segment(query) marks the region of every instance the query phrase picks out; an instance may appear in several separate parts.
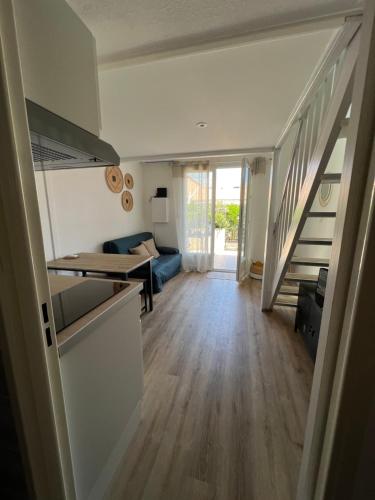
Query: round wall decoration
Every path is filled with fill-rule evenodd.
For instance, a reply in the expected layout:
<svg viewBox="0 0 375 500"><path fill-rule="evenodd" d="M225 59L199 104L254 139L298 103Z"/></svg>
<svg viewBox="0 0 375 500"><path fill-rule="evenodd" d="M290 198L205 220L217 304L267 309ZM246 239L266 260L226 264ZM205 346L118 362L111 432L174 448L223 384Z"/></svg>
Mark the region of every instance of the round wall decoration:
<svg viewBox="0 0 375 500"><path fill-rule="evenodd" d="M134 181L132 175L128 173L126 173L124 177L125 185L127 189L132 189L134 186Z"/></svg>
<svg viewBox="0 0 375 500"><path fill-rule="evenodd" d="M115 193L119 193L121 192L123 188L124 182L121 170L118 166L113 166L111 167L107 167L105 170L105 177L107 185L110 190Z"/></svg>
<svg viewBox="0 0 375 500"><path fill-rule="evenodd" d="M128 191L124 191L122 194L122 205L124 209L124 210L128 212L132 210L133 206L133 199L132 194Z"/></svg>
<svg viewBox="0 0 375 500"><path fill-rule="evenodd" d="M319 202L322 207L323 207L327 206L330 200L332 193L332 184L322 184L319 191Z"/></svg>

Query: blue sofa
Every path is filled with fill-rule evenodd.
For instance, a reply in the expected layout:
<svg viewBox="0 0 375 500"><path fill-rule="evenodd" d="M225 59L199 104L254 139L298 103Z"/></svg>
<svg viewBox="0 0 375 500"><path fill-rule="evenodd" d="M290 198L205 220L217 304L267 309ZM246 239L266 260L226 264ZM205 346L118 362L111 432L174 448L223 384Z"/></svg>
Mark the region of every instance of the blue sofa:
<svg viewBox="0 0 375 500"><path fill-rule="evenodd" d="M179 273L181 269L181 265L182 257L178 249L170 247L157 247L161 257L152 260L152 270L153 292L157 293L161 291L164 283ZM137 246L143 241L153 238L152 233L147 232L137 234L113 240L108 241L103 244L103 249L104 253L121 254L130 254L129 249ZM148 269L146 265L129 274L130 277L141 278L147 278L148 274Z"/></svg>

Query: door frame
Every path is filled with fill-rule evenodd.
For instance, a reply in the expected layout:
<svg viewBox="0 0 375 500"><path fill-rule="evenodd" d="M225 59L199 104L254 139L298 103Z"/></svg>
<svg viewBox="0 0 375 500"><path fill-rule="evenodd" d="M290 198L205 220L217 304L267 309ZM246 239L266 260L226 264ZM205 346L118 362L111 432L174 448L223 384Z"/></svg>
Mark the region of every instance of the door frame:
<svg viewBox="0 0 375 500"><path fill-rule="evenodd" d="M214 164L212 167L212 185L211 208L212 222L211 235L211 256L210 254L211 269L216 272L225 272L236 273L238 254L236 260L236 268L232 271L225 269L217 269L214 267L215 251L215 226L216 202L216 190L217 174L217 170L237 168L241 169L241 165L238 160L239 165L230 163L234 163L232 159L226 165L224 161L222 164ZM240 191L242 188L241 184Z"/></svg>
<svg viewBox="0 0 375 500"><path fill-rule="evenodd" d="M249 206L251 201L250 192L250 188L251 170L250 166L249 159L245 157L242 159L241 168L241 184L240 205L240 209L238 229L242 223L242 218L245 217L244 245L244 249L245 259L246 261L246 255L248 251L249 237L250 231L248 215L249 215ZM242 276L240 275L241 271L241 252L243 233L239 231L238 232L237 264L236 269L236 280L240 282L247 277L250 271L246 275ZM248 173L247 181L244 182L245 179L243 174L246 168ZM245 195L245 184L247 184L246 189L246 208L244 213Z"/></svg>
<svg viewBox="0 0 375 500"><path fill-rule="evenodd" d="M325 299L329 307L323 313L320 338L311 394L297 495L297 500L334 500L342 498L342 486L346 483L345 498L355 498L351 494L353 467L359 466L360 435L366 427L369 412L360 415L355 404L348 408L348 402L361 401L359 406L366 407L365 399L374 388L368 381L373 378L367 376L362 385L351 385L351 381L359 381L358 372L363 376L363 367L372 355L373 336L368 337L370 330L365 318L371 318L372 309L361 308L360 297L363 292L369 294L371 289L363 278L373 267L369 243L371 225L374 219L373 204L375 175L374 166L371 162L371 153L375 130L375 98L373 90L375 83L375 1L367 1L360 33L360 47L354 78L352 105L341 185L339 206ZM361 423L354 430L349 424L353 417L353 413L357 412L356 421ZM371 373L375 377L375 366L372 362ZM362 352L362 359L355 359L358 352Z"/></svg>
<svg viewBox="0 0 375 500"><path fill-rule="evenodd" d="M215 245L215 221L216 209L215 211L216 203L216 170L215 166L212 170L212 175L211 198L211 237L210 254L209 258L210 266L209 268L213 271L217 271L214 269Z"/></svg>
<svg viewBox="0 0 375 500"><path fill-rule="evenodd" d="M37 498L76 499L58 356L45 258L30 143L14 16L11 0L0 0L0 142L3 158L0 188L0 288L1 313L0 318L0 341L10 395L31 496ZM49 320L45 321L41 305L46 304ZM52 344L48 345L45 329L50 328Z"/></svg>
<svg viewBox="0 0 375 500"><path fill-rule="evenodd" d="M317 499L370 498L369 482L373 493L373 462L369 463L369 448L373 443L374 421L374 390L371 382L375 376L375 364L373 360L373 328L375 316L371 292L375 266L375 127L375 97L374 93L375 79L375 2L371 0L366 3L361 30L361 41L353 89L352 114L349 124L347 148L344 168L352 174L345 179L346 183L343 187L348 191L347 219L344 223L345 243L344 260L351 251L350 269L337 362L334 376L315 495ZM353 233L347 238L350 229Z"/></svg>

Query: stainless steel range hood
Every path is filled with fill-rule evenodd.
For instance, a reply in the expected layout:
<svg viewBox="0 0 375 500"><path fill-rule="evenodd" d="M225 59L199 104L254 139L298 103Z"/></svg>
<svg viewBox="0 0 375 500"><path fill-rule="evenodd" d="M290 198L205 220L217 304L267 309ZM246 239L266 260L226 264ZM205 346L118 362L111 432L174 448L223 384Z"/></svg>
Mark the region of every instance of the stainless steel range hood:
<svg viewBox="0 0 375 500"><path fill-rule="evenodd" d="M119 165L120 159L113 147L96 136L36 104L26 98L26 104L34 165L34 170L44 170L78 168Z"/></svg>

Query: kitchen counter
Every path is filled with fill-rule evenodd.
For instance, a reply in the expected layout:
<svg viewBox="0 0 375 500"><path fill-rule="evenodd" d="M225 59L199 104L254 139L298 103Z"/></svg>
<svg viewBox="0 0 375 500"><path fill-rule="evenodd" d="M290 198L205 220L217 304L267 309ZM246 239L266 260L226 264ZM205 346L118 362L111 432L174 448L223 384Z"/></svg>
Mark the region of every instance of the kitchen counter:
<svg viewBox="0 0 375 500"><path fill-rule="evenodd" d="M130 282L128 286L62 330L57 336L61 378L65 405L77 500L98 500L103 498L115 472L123 458L140 421L143 386L143 368L141 323L140 319L141 303L139 294L142 284ZM85 278L50 274L49 278L51 293L56 294L82 283L86 280L96 280L100 278ZM120 280L119 285L125 284Z"/></svg>
<svg viewBox="0 0 375 500"><path fill-rule="evenodd" d="M134 297L138 295L142 288L142 284L133 282L128 282L129 286L101 304L58 333L57 338L57 345L60 356L75 343L79 341L86 331L86 327L103 315L107 314L110 309L123 305ZM49 280L51 295L57 294L88 280L97 280L101 278L86 278L74 276L60 275L49 274ZM124 281L110 280L114 283L124 284Z"/></svg>

